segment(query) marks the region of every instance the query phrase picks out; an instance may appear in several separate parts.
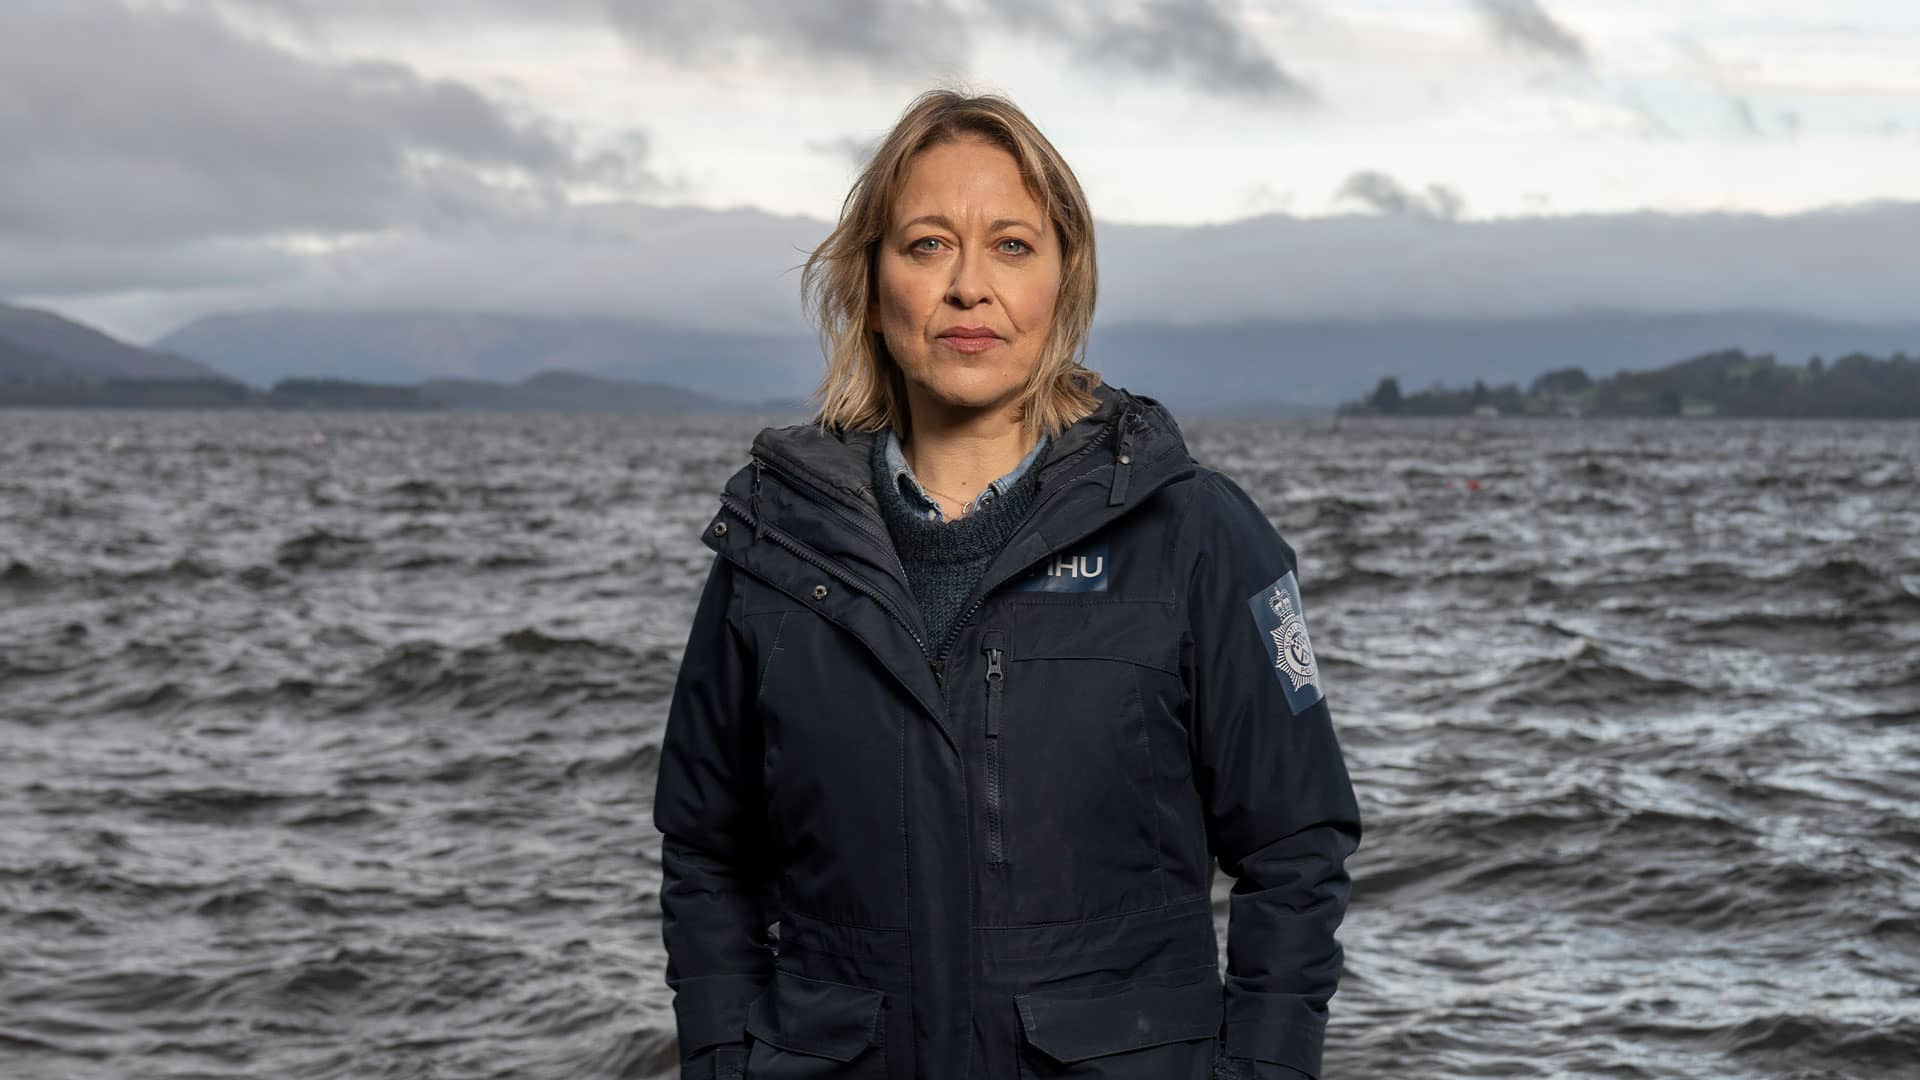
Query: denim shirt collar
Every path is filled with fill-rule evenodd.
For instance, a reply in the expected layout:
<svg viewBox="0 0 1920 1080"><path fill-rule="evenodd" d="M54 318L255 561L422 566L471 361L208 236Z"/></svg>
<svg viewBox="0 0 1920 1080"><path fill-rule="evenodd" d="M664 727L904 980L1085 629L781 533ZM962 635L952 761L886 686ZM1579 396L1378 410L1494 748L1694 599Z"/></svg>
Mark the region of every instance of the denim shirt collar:
<svg viewBox="0 0 1920 1080"><path fill-rule="evenodd" d="M932 520L946 520L938 502L921 486L905 458L897 435L890 429L886 432L885 459L889 474L909 505ZM962 510L963 514L1003 493L1030 467L1041 457L1052 440L1043 434L1035 445L1011 471L992 481Z"/></svg>

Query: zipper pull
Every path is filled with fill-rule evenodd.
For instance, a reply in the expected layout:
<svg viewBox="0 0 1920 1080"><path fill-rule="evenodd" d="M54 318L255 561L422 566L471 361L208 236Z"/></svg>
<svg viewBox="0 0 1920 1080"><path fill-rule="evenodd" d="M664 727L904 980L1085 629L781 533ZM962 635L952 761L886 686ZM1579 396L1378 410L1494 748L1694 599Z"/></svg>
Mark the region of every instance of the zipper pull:
<svg viewBox="0 0 1920 1080"><path fill-rule="evenodd" d="M932 660L930 665L938 684L944 689L945 685L945 664L944 660Z"/></svg>
<svg viewBox="0 0 1920 1080"><path fill-rule="evenodd" d="M998 698L1002 688L1004 676L1002 665L1002 649L989 646L984 649L988 663L986 677L988 682L989 706L986 715L985 734L990 737L997 736L999 732L1000 712Z"/></svg>

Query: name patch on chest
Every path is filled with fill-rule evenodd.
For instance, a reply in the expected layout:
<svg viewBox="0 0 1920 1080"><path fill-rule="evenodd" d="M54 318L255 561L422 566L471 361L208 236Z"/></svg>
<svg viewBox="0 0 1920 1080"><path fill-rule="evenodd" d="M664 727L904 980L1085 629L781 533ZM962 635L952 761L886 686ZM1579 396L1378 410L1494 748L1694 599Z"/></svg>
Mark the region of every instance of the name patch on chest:
<svg viewBox="0 0 1920 1080"><path fill-rule="evenodd" d="M1276 676L1280 681L1290 709L1296 716L1322 699L1323 694L1317 678L1317 664L1304 620L1304 612L1294 571L1288 571L1275 582L1249 597L1248 605Z"/></svg>
<svg viewBox="0 0 1920 1080"><path fill-rule="evenodd" d="M1046 558L1006 587L1014 591L1059 592L1082 592L1107 591L1110 567L1107 541L1096 541Z"/></svg>

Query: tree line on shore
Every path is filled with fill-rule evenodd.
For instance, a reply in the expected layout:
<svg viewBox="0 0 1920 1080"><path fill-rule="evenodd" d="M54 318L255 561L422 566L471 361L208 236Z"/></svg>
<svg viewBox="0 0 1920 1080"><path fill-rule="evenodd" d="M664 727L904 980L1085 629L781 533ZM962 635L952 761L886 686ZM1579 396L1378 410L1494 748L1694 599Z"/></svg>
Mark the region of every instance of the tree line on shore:
<svg viewBox="0 0 1920 1080"><path fill-rule="evenodd" d="M1488 388L1480 379L1464 389L1435 386L1412 393L1403 391L1396 376L1385 376L1365 398L1339 406L1338 415L1409 416L1519 415L1815 417L1920 418L1920 359L1897 353L1884 359L1854 352L1829 363L1815 355L1807 365L1779 364L1771 354L1749 355L1737 348L1702 354L1658 369L1623 371L1596 380L1580 367L1555 369L1539 376L1524 391L1514 382Z"/></svg>

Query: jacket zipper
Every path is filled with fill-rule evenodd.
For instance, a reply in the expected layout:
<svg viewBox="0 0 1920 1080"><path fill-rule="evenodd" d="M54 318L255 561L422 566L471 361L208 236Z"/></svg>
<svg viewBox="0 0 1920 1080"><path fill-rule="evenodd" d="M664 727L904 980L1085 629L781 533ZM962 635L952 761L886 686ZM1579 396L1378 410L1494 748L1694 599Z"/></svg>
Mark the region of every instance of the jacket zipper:
<svg viewBox="0 0 1920 1080"><path fill-rule="evenodd" d="M983 649L987 657L987 703L985 717L985 759L988 866L1003 866L1006 862L1004 850L999 737L1003 707L1004 675L1002 664L1003 650L997 647L988 646Z"/></svg>
<svg viewBox="0 0 1920 1080"><path fill-rule="evenodd" d="M928 651L928 647L901 609L885 596L777 528L763 523L733 495L722 493L721 503L756 529L756 534L763 534L811 565L848 586L873 598L901 624L930 664L934 663Z"/></svg>
<svg viewBox="0 0 1920 1080"><path fill-rule="evenodd" d="M987 645L987 706L984 727L989 866L1004 868L1006 864L999 737L1004 703L1003 649ZM947 651L937 658L930 655L928 647L903 612L892 601L773 526L765 525L733 496L723 493L721 502L754 526L756 536L766 535L797 556L853 588L872 597L898 621L921 650L944 692ZM753 453L756 476L755 494L757 498L758 469L763 466L781 477L829 497L840 516L876 540L881 539L871 526L846 514L840 501L815 483L795 476ZM1125 442L1131 442L1131 431L1124 429L1133 416L1129 408L1097 438L1074 454L1073 461L1086 456L1119 427ZM989 594L981 593L960 616L949 636L949 647ZM1045 506L1066 489L1062 487L1031 508L1014 527L1015 534ZM895 566L901 566L901 578L906 581L906 573L889 539L881 545L894 555ZM1110 499L1110 505L1121 500L1117 497Z"/></svg>
<svg viewBox="0 0 1920 1080"><path fill-rule="evenodd" d="M998 632L989 631L982 650L987 660L986 683L987 699L984 723L984 758L988 862L989 869L1005 870L1007 864L1005 849L1000 734L1004 708L1004 683L1003 650L996 644L1000 639ZM958 634L985 600L987 593L981 593L957 620L950 635L950 642L958 640ZM1032 507L1009 535L1017 534L1020 528L1064 489L1056 489L1047 499ZM1100 443L1096 440L1075 455L1076 460L1090 452ZM934 662L937 674L943 669L946 657L945 653ZM1122 414L1120 422L1123 426L1130 417L1130 409Z"/></svg>

